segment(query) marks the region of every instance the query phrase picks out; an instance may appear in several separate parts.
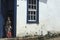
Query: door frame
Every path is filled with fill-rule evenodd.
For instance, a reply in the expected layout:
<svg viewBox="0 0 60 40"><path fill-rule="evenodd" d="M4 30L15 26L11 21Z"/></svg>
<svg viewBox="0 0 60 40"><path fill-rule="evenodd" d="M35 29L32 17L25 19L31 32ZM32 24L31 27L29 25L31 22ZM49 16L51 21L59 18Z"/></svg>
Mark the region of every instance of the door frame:
<svg viewBox="0 0 60 40"><path fill-rule="evenodd" d="M17 0L14 0L14 24L13 22L14 26L14 30L13 28L14 32L14 37L16 37L16 21L17 17L16 19L17 14L16 16L17 12Z"/></svg>

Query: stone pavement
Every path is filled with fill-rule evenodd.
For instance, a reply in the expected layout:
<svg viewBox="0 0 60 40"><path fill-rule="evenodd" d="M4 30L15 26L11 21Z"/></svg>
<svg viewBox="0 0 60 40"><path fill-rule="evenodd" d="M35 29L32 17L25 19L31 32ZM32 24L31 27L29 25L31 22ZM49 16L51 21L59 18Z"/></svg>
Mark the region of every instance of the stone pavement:
<svg viewBox="0 0 60 40"><path fill-rule="evenodd" d="M31 38L0 38L0 40L41 40L33 37ZM47 40L60 40L60 37L56 37L56 38L44 39Z"/></svg>
<svg viewBox="0 0 60 40"><path fill-rule="evenodd" d="M55 37L57 38L46 39L49 40L60 40L60 37Z"/></svg>

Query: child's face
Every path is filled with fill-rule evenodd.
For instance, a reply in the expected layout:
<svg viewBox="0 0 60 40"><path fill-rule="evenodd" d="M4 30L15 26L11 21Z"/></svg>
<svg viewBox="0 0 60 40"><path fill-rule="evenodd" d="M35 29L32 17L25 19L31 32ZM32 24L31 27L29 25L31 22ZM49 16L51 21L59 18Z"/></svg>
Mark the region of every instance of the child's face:
<svg viewBox="0 0 60 40"><path fill-rule="evenodd" d="M10 17L8 17L8 20L10 20Z"/></svg>

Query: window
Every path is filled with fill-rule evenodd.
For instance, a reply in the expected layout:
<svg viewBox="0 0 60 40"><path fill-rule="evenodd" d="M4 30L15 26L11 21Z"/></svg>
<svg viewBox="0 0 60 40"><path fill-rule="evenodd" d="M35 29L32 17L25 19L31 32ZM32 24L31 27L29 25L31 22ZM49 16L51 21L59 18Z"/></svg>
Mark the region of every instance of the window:
<svg viewBox="0 0 60 40"><path fill-rule="evenodd" d="M38 2L40 1L36 0L27 0L27 23L38 23L39 19L38 20L39 14L38 15L39 5L38 7L39 3Z"/></svg>

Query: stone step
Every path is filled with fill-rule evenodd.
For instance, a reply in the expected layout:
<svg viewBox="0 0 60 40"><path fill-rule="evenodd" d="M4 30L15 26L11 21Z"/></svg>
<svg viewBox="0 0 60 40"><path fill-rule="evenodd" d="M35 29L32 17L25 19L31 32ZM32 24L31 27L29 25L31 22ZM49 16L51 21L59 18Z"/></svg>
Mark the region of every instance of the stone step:
<svg viewBox="0 0 60 40"><path fill-rule="evenodd" d="M0 40L39 40L37 38L33 37L31 38L0 38Z"/></svg>

